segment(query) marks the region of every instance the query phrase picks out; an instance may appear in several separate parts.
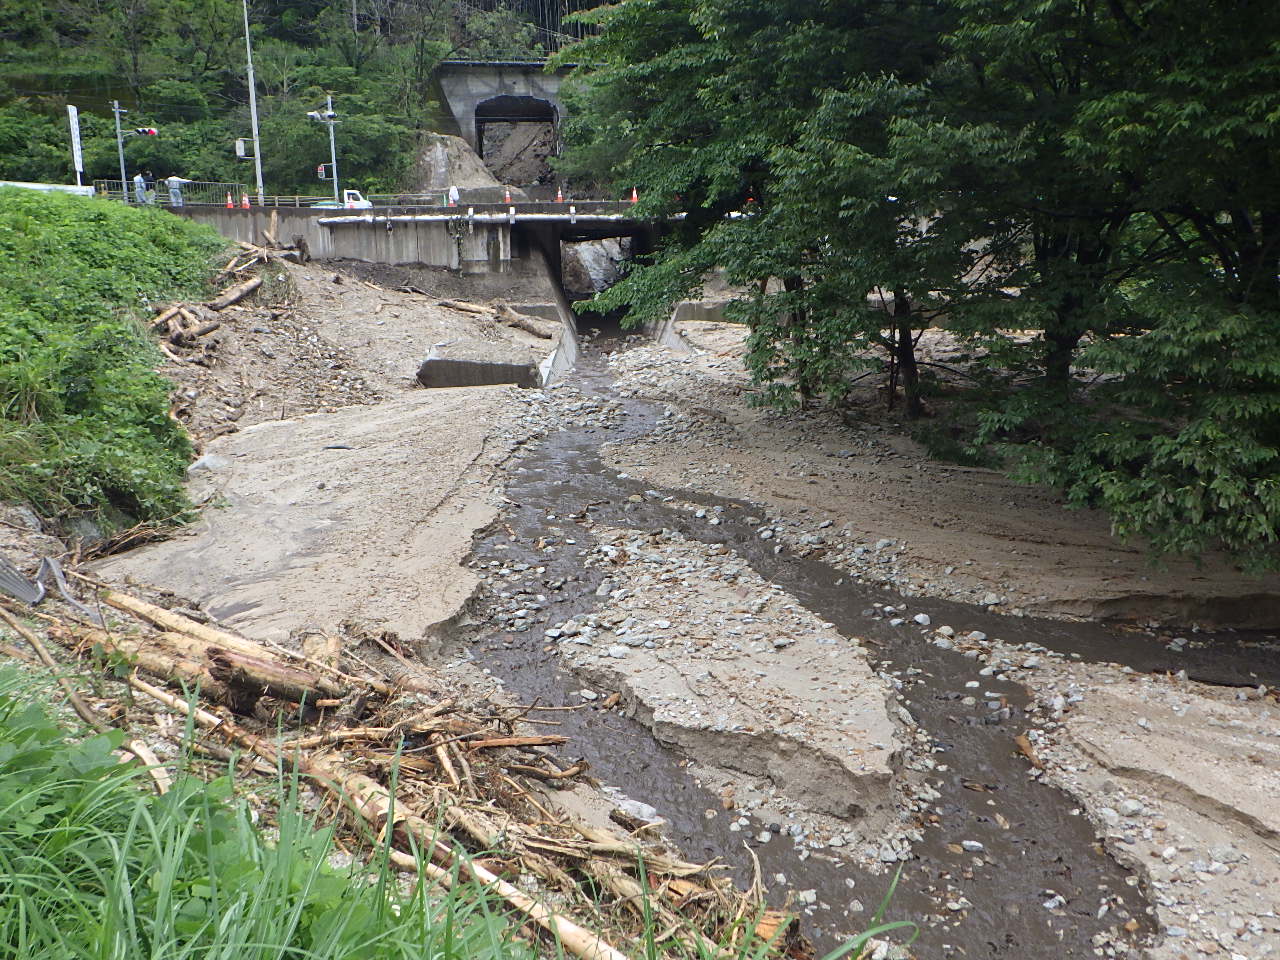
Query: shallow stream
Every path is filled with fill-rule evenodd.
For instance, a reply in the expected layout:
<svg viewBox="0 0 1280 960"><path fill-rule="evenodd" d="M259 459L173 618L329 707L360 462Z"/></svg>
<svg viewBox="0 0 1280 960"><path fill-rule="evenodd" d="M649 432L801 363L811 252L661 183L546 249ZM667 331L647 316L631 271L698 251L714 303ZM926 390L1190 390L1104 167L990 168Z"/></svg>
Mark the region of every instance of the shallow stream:
<svg viewBox="0 0 1280 960"><path fill-rule="evenodd" d="M473 552L476 563L545 569L526 585L547 598L522 632L483 627L457 639L517 697L549 705L578 705L581 684L544 637L544 630L597 607L601 569L583 566L591 535L570 517L643 532L671 530L690 540L725 545L848 637L865 639L873 666L904 679L902 704L932 740L935 767L926 780L941 795L931 804L936 823L922 827L923 840L914 844L885 918L920 921L920 936L911 949L918 957L1094 958L1152 934L1139 881L1101 851L1093 828L1071 797L1028 777L1028 764L1012 743L1025 729L1029 693L1019 684L979 674L982 662L930 643L913 624L893 626L872 605L897 602L897 594L851 582L845 572L762 541L744 518L769 514L762 507L688 491L664 491L679 500L724 507L722 524L713 527L651 495L655 486L620 476L599 461L600 444L641 436L654 426L659 410L628 399L618 426L571 425L552 434L517 464L505 493L513 505ZM749 836L772 899L781 902L789 891L814 890L817 902L805 910L806 933L825 949L867 925L888 889L893 867L870 871L838 849L804 850L786 833L787 824L754 822L744 831L729 830L730 816L707 816L720 808L720 797L698 785L685 758L657 741L645 726L618 711L588 709L554 714L574 753L588 759L593 776L657 810L669 825L667 832L690 859L720 859L742 883L751 881L752 861L744 842ZM911 598L910 612L930 614L933 623L982 630L1013 644L1032 642L1088 660L1116 661L1144 671L1187 670L1194 678L1223 683L1275 683L1280 676L1280 656L1264 661L1227 643L1210 654L1191 649L1175 655L1143 635L1092 624L1000 617L968 605ZM587 396L616 399L603 357L589 350L570 382ZM966 681L1005 699L1005 712L962 703ZM502 604L503 581L491 579L478 613L495 612ZM981 852L955 853L959 839L982 844ZM765 829L773 836L765 843L753 839Z"/></svg>

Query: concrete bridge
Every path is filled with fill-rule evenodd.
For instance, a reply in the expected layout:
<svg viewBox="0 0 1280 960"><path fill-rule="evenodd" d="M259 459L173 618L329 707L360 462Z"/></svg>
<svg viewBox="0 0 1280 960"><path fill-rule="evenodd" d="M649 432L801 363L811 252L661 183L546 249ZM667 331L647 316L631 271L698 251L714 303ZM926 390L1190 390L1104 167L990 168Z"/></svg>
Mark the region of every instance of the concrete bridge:
<svg viewBox="0 0 1280 960"><path fill-rule="evenodd" d="M560 243L615 237L635 237L641 250L651 248L655 225L633 217L630 203L615 201L589 201L583 202L483 203L454 207L428 206L382 207L359 211L328 208L280 207L227 208L213 205L170 208L171 212L210 226L229 239L261 244L268 232L281 241L303 244L313 259L348 259L396 265L423 265L470 273L504 273L518 270L539 248L554 255L558 264Z"/></svg>
<svg viewBox="0 0 1280 960"><path fill-rule="evenodd" d="M210 205L168 208L174 213L211 226L228 239L262 244L268 232L284 243L297 243L315 260L346 259L382 264L444 268L477 278L477 283L485 287L484 275L494 275L488 285L506 286L525 279L541 284L550 281L547 293L554 299L561 319L572 326L573 315L564 287L562 244L611 237L631 237L633 255L653 249L657 225L634 218L629 202L604 201L580 203L503 203L448 207L432 206L382 207L361 211L315 208L281 207L228 208Z"/></svg>
<svg viewBox="0 0 1280 960"><path fill-rule="evenodd" d="M461 134L478 154L483 156L484 126L488 123L534 122L551 124L556 129L566 113L558 95L561 83L570 68L565 67L549 73L545 69L545 61L484 61L446 60L437 65L436 75L447 107L457 123Z"/></svg>

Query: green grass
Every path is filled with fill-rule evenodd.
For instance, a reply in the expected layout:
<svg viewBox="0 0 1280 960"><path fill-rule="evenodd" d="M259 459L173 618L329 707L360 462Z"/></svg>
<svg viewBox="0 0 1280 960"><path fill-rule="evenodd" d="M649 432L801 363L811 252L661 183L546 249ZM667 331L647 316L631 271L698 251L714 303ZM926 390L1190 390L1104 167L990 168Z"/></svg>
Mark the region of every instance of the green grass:
<svg viewBox="0 0 1280 960"><path fill-rule="evenodd" d="M184 433L167 415L170 383L154 372L161 356L139 320L152 300L203 293L213 257L225 244L214 232L158 210L133 208L103 200L9 188L0 190L0 499L27 501L47 517L87 514L109 526L174 517L187 507L180 483L192 450Z"/></svg>
<svg viewBox="0 0 1280 960"><path fill-rule="evenodd" d="M149 791L150 780L112 755L121 738L115 734L70 738L42 705L13 695L17 674L0 672L0 958L18 960L184 960L188 958L239 960L398 960L407 958L522 960L534 956L530 945L513 941L514 926L483 891L463 883L450 892L417 884L406 890L386 864L339 869L328 864L334 845L332 830L317 827L299 808L295 791L283 777L275 837L268 843L244 802L235 800L227 778L208 782L184 774L163 798Z"/></svg>

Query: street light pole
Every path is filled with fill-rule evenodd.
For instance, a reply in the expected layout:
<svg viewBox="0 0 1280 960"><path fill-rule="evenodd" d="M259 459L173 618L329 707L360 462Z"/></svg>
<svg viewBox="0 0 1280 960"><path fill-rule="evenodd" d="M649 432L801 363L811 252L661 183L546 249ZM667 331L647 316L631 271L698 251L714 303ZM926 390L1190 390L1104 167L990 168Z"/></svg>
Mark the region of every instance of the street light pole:
<svg viewBox="0 0 1280 960"><path fill-rule="evenodd" d="M340 202L338 167L336 153L335 126L337 122L332 103L332 94L327 95L325 110L308 111L308 116L317 121L327 124L329 134L331 157L331 168L334 196L334 200Z"/></svg>
<svg viewBox="0 0 1280 960"><path fill-rule="evenodd" d="M247 74L251 120L251 130L254 147L254 158L257 194L259 206L264 203L264 194L256 94L252 49L249 28L248 0L242 0L244 29L247 59Z"/></svg>
<svg viewBox="0 0 1280 960"><path fill-rule="evenodd" d="M123 136L120 119L121 115L128 112L121 109L118 100L112 100L112 107L115 123L115 128L118 148L119 166L122 188L122 200L128 204L128 187L123 142Z"/></svg>
<svg viewBox="0 0 1280 960"><path fill-rule="evenodd" d="M334 197L335 201L340 201L338 166L336 155L335 126L336 122L332 105L332 97L330 93L327 97L326 113L331 151L331 157Z"/></svg>

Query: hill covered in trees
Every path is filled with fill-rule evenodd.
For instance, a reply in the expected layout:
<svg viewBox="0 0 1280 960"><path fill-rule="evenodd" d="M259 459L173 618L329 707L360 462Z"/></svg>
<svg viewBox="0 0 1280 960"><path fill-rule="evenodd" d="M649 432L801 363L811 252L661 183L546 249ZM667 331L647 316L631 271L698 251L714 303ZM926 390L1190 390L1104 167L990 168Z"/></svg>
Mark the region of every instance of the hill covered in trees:
<svg viewBox="0 0 1280 960"><path fill-rule="evenodd" d="M53 5L2 0L0 14L0 179L71 182L72 174L65 105L73 102L81 110L87 178L119 178L110 100L118 98L129 113L126 126L156 126L161 135L126 141L129 170L148 168L161 177L173 172L196 180L251 181L250 165L235 159L234 140L250 135L242 3L238 0L71 0ZM431 74L437 62L450 57L495 58L544 56L580 27L562 24L562 10L585 4L546 0L354 0L254 0L249 5L260 110L264 177L271 192L318 193L315 165L328 159L327 132L306 117L332 91L342 123L337 130L344 181L369 192L403 187L421 130L447 129Z"/></svg>

